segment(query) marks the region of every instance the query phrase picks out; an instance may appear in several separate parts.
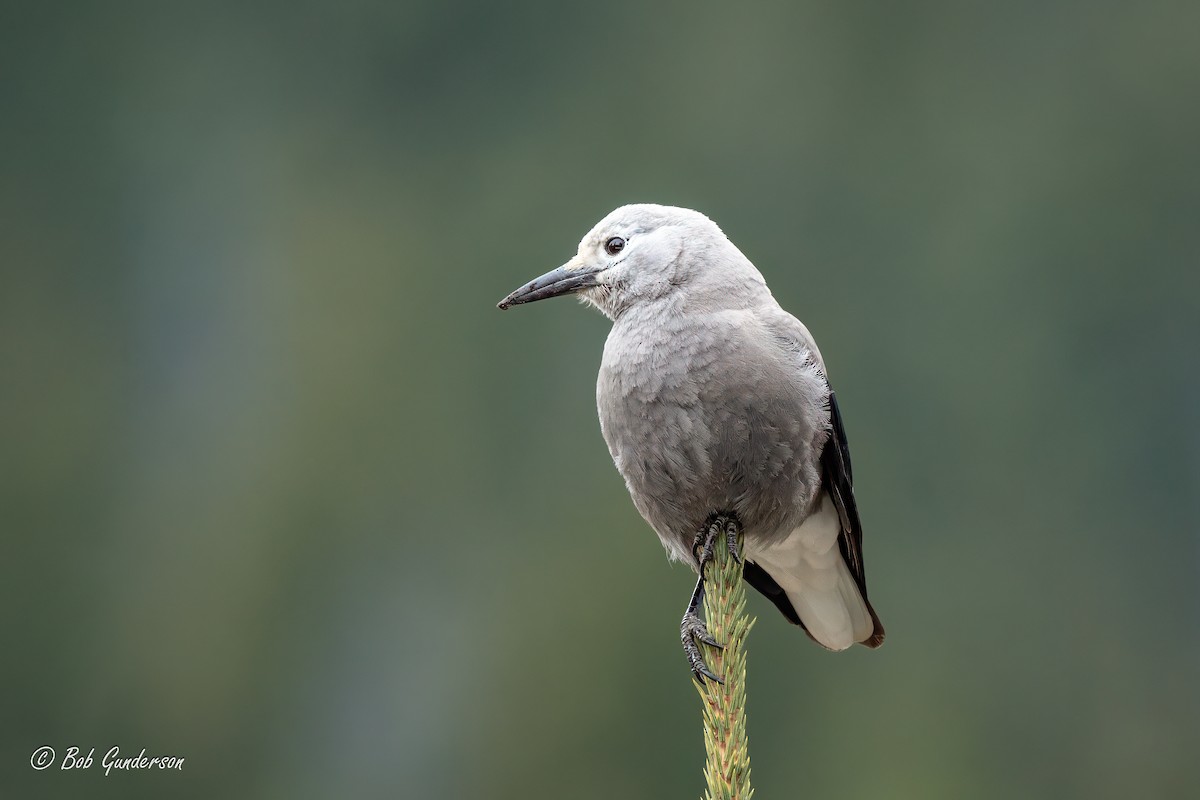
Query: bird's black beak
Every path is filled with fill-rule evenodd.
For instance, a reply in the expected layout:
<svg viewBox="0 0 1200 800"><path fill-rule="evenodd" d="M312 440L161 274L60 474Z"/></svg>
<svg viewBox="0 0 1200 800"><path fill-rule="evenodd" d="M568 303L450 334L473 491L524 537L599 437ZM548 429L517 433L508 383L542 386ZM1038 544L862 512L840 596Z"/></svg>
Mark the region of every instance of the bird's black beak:
<svg viewBox="0 0 1200 800"><path fill-rule="evenodd" d="M601 268L591 266L575 267L569 263L537 278L514 291L498 303L498 309L505 310L511 306L549 298L565 294L578 292L598 285L596 277Z"/></svg>

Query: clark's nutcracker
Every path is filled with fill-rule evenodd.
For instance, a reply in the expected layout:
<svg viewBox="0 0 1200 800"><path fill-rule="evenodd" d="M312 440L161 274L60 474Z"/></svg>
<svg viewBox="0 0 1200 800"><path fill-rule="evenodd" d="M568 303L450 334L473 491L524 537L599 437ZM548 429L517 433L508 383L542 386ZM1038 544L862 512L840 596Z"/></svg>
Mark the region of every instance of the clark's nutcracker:
<svg viewBox="0 0 1200 800"><path fill-rule="evenodd" d="M703 593L703 567L719 535L735 555L738 526L744 534L744 578L821 646L838 652L858 642L875 649L884 641L884 629L868 600L863 561L861 525L855 502L846 434L821 355L807 327L780 307L757 269L707 216L688 209L645 204L620 207L600 221L580 242L577 254L564 265L522 286L499 303L499 309L574 292L614 321L604 349L596 390L601 431L638 511L658 535L670 555L687 563L701 574L681 626L681 637L693 673L715 679L703 660L695 641L713 643L697 610Z"/></svg>

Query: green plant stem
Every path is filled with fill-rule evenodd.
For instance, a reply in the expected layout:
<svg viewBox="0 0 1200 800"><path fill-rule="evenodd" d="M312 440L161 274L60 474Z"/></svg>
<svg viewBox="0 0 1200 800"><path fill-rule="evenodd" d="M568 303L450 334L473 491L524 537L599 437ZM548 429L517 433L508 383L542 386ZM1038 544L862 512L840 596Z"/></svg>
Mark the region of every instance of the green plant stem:
<svg viewBox="0 0 1200 800"><path fill-rule="evenodd" d="M748 800L752 795L745 706L746 696L746 661L745 642L754 620L746 615L746 598L741 563L729 554L722 540L715 549L715 559L705 567L705 588L704 611L709 632L725 649L704 646L708 665L723 681L723 685L710 680L695 683L703 704L703 718L706 753L705 778L708 787L703 800ZM740 532L738 549L741 553Z"/></svg>

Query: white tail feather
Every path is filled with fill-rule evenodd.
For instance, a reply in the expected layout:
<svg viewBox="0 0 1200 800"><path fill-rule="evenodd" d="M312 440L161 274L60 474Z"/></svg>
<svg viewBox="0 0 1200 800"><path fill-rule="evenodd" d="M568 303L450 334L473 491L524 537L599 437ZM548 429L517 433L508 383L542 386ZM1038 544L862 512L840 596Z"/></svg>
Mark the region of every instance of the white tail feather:
<svg viewBox="0 0 1200 800"><path fill-rule="evenodd" d="M764 548L748 548L747 559L761 566L783 590L810 634L818 643L831 650L843 650L870 637L874 630L873 620L854 579L842 557L837 543L841 528L840 519L831 501L823 493L820 507L786 538Z"/></svg>

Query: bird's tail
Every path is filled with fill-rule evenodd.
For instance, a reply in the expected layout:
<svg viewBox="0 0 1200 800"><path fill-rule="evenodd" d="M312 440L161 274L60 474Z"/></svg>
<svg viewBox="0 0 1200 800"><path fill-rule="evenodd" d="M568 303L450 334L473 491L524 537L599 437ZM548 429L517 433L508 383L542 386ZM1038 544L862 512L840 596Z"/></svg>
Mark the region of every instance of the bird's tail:
<svg viewBox="0 0 1200 800"><path fill-rule="evenodd" d="M752 576L749 563L746 574L747 580L771 599L789 619L802 626L813 640L827 649L841 651L858 642L873 648L882 644L885 630L844 560L839 548L840 520L831 502L824 502L821 508L786 538L769 546L748 551L747 556L775 585L759 586L763 576Z"/></svg>

